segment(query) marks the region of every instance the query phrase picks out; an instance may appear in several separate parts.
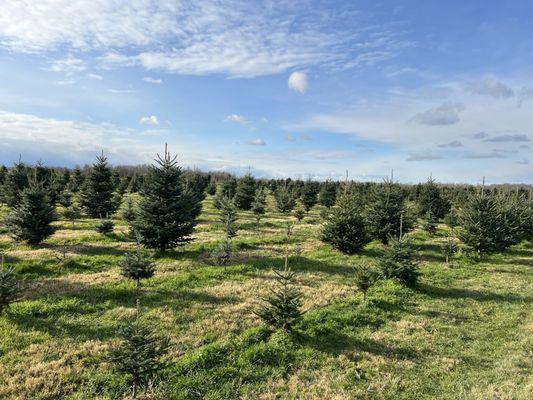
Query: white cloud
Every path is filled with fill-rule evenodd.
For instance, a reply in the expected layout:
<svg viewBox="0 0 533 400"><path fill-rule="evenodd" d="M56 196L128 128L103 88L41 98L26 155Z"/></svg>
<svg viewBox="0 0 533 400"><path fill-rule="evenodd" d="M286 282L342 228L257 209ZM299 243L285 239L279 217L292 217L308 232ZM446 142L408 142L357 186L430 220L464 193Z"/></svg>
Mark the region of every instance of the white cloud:
<svg viewBox="0 0 533 400"><path fill-rule="evenodd" d="M103 77L101 75L92 73L88 73L90 74L87 74L87 78L94 80L103 80Z"/></svg>
<svg viewBox="0 0 533 400"><path fill-rule="evenodd" d="M362 15L349 3L339 6L310 7L306 1L250 2L240 0L188 2L169 0L125 0L103 1L69 0L43 0L35 1L3 0L0 16L0 46L16 52L53 54L57 49L66 49L76 54L82 53L100 58L109 65L140 65L149 70L160 70L182 74L221 74L233 77L249 77L279 73L292 69L300 69L315 65L338 69L371 65L391 58L400 53L409 44L385 24L378 24Z"/></svg>
<svg viewBox="0 0 533 400"><path fill-rule="evenodd" d="M159 85L161 85L163 83L162 79L153 78L148 76L146 77L144 77L143 80L144 81L148 83Z"/></svg>
<svg viewBox="0 0 533 400"><path fill-rule="evenodd" d="M458 123L460 120L459 113L457 113L463 109L462 105L456 104L445 103L435 108L429 109L423 112L418 113L410 120L421 124L437 126L446 125L450 125Z"/></svg>
<svg viewBox="0 0 533 400"><path fill-rule="evenodd" d="M491 78L488 78L483 80L471 83L468 86L471 92L478 95L487 96L495 98L508 98L514 96L514 90L510 87L503 83Z"/></svg>
<svg viewBox="0 0 533 400"><path fill-rule="evenodd" d="M267 143L263 140L258 138L259 139L250 140L246 142L246 144L256 146L265 146L266 144Z"/></svg>
<svg viewBox="0 0 533 400"><path fill-rule="evenodd" d="M117 94L129 94L138 93L138 90L130 89L118 89L110 88L106 90L110 93Z"/></svg>
<svg viewBox="0 0 533 400"><path fill-rule="evenodd" d="M150 115L152 116L144 116L140 118L139 123L142 124L148 125L152 125L156 126L159 125L159 121L157 117L154 115Z"/></svg>
<svg viewBox="0 0 533 400"><path fill-rule="evenodd" d="M77 58L70 55L65 58L52 61L50 64L50 70L56 72L63 72L69 74L76 72L84 71L86 68L85 62L78 58Z"/></svg>
<svg viewBox="0 0 533 400"><path fill-rule="evenodd" d="M293 90L297 91L303 94L307 91L309 85L308 84L308 79L306 73L297 71L292 73L291 74L288 79L288 87Z"/></svg>
<svg viewBox="0 0 533 400"><path fill-rule="evenodd" d="M223 120L227 121L236 122L244 125L248 123L248 121L244 116L237 114L230 114Z"/></svg>

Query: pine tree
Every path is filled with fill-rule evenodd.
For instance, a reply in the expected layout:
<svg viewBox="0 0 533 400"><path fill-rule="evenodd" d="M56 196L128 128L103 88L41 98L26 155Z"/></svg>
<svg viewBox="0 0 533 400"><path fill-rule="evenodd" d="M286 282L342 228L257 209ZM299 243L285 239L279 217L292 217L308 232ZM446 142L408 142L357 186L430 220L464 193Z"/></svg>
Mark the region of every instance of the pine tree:
<svg viewBox="0 0 533 400"><path fill-rule="evenodd" d="M73 192L74 193L76 193L80 191L85 181L85 176L81 170L77 165L71 176L68 186L69 186L69 190Z"/></svg>
<svg viewBox="0 0 533 400"><path fill-rule="evenodd" d="M235 195L237 186L237 181L232 177L228 179L219 183L214 200L214 205L216 208L220 208L220 200L228 197L233 199Z"/></svg>
<svg viewBox="0 0 533 400"><path fill-rule="evenodd" d="M361 207L358 200L352 195L345 193L339 197L336 205L327 216L323 228L321 235L321 240L332 245L336 249L344 253L349 254L357 253L367 244L371 241L368 231L367 224L361 212Z"/></svg>
<svg viewBox="0 0 533 400"><path fill-rule="evenodd" d="M458 226L459 222L458 212L456 206L452 205L448 213L445 215L444 220L445 224L450 228L453 229Z"/></svg>
<svg viewBox="0 0 533 400"><path fill-rule="evenodd" d="M459 237L462 241L479 255L485 255L496 251L501 247L498 241L501 229L497 205L493 196L485 195L483 193L471 196L463 206L460 216L461 225L462 229L460 230Z"/></svg>
<svg viewBox="0 0 533 400"><path fill-rule="evenodd" d="M152 260L148 258L144 257L139 247L136 253L126 253L123 259L120 261L119 266L121 270L122 275L128 278L135 280L138 288L141 286L140 279L146 279L150 278L154 275L155 271L155 266Z"/></svg>
<svg viewBox="0 0 533 400"><path fill-rule="evenodd" d="M134 202L131 196L128 196L125 201L124 203L124 207L122 211L122 218L131 225L133 223L136 217L136 212L134 204Z"/></svg>
<svg viewBox="0 0 533 400"><path fill-rule="evenodd" d="M115 185L114 187L112 172L107 163L107 159L103 154L96 157L96 160L83 185L80 198L81 204L92 218L101 218L114 213L118 206L114 193Z"/></svg>
<svg viewBox="0 0 533 400"><path fill-rule="evenodd" d="M59 194L57 201L59 204L65 208L67 208L71 206L73 197L72 192L67 189L66 189Z"/></svg>
<svg viewBox="0 0 533 400"><path fill-rule="evenodd" d="M379 274L374 267L367 263L362 263L355 268L354 275L355 283L358 288L363 294L362 302L365 303L366 299L366 294L369 288L375 284L379 278Z"/></svg>
<svg viewBox="0 0 533 400"><path fill-rule="evenodd" d="M10 306L10 304L17 300L20 292L20 286L18 281L14 272L14 267L6 268L4 265L4 258L2 254L1 258L0 273L0 315L2 315L3 311Z"/></svg>
<svg viewBox="0 0 533 400"><path fill-rule="evenodd" d="M233 238L236 234L237 230L236 226L237 214L237 209L234 202L231 198L227 197L220 200L220 221L222 222L226 236L229 239Z"/></svg>
<svg viewBox="0 0 533 400"><path fill-rule="evenodd" d="M437 220L443 218L450 208L450 202L443 196L441 188L436 183L434 179L430 178L425 184L421 185L417 200L420 214L422 216L426 215L430 209Z"/></svg>
<svg viewBox="0 0 533 400"><path fill-rule="evenodd" d="M114 228L114 224L112 220L108 219L101 219L95 226L95 230L99 233L104 234L102 235L107 235L113 232Z"/></svg>
<svg viewBox="0 0 533 400"><path fill-rule="evenodd" d="M251 210L253 213L256 219L258 226L262 216L265 214L266 210L266 196L263 189L260 188L256 190L253 203L252 202Z"/></svg>
<svg viewBox="0 0 533 400"><path fill-rule="evenodd" d="M133 224L133 228L140 236L140 241L144 246L164 251L178 244L189 240L188 236L192 233L201 206L194 195L184 187L181 170L177 164L176 157L172 157L165 148L165 153L163 159L158 155L155 165L151 166L141 192L141 198L138 205L137 217Z"/></svg>
<svg viewBox="0 0 533 400"><path fill-rule="evenodd" d="M275 199L278 210L283 213L289 213L294 208L296 203L295 198L292 192L289 188L288 185L284 185L277 188L274 194Z"/></svg>
<svg viewBox="0 0 533 400"><path fill-rule="evenodd" d="M73 203L62 212L64 216L67 220L71 221L73 226L74 226L75 219L76 220L81 218L81 209L77 203Z"/></svg>
<svg viewBox="0 0 533 400"><path fill-rule="evenodd" d="M276 277L277 288L273 290L271 295L262 299L264 303L259 309L253 312L267 324L276 329L281 329L286 333L290 333L295 325L301 318L303 314L301 310L302 304L302 294L296 285L295 274L288 266L288 256L285 257L285 266L283 271L274 270Z"/></svg>
<svg viewBox="0 0 533 400"><path fill-rule="evenodd" d="M314 205L317 204L318 198L317 199L318 191L318 186L315 181L307 180L302 189L301 197L301 201L304 208L306 212L309 212Z"/></svg>
<svg viewBox="0 0 533 400"><path fill-rule="evenodd" d="M230 262L232 254L232 249L231 240L227 237L221 241L217 247L211 252L210 258L214 265L219 266L224 266L225 269Z"/></svg>
<svg viewBox="0 0 533 400"><path fill-rule="evenodd" d="M417 263L414 258L415 253L411 246L410 242L406 236L402 236L397 238L391 238L388 245L385 249L385 252L379 260L379 265L382 277L386 279L394 279L408 286L414 286L417 282L419 275Z"/></svg>
<svg viewBox="0 0 533 400"><path fill-rule="evenodd" d="M38 244L54 233L55 229L51 224L56 218L53 207L50 205L47 193L40 183L32 181L29 187L22 191L19 204L15 206L8 215L6 219L6 224L11 235L16 241L24 241L30 244Z"/></svg>
<svg viewBox="0 0 533 400"><path fill-rule="evenodd" d="M318 195L318 202L322 205L326 207L331 207L335 204L337 195L337 187L333 182L327 181L321 185L320 191Z"/></svg>
<svg viewBox="0 0 533 400"><path fill-rule="evenodd" d="M119 333L121 340L119 344L111 350L109 358L117 371L128 375L133 398L136 398L138 390L149 384L167 365L166 357L170 346L170 341L168 337L161 337L141 319L139 308L133 320L126 325L122 327Z"/></svg>
<svg viewBox="0 0 533 400"><path fill-rule="evenodd" d="M442 244L441 249L442 252L445 257L446 264L448 264L451 257L452 257L456 254L458 250L458 246L456 241L454 238L448 237L444 243Z"/></svg>
<svg viewBox="0 0 533 400"><path fill-rule="evenodd" d="M426 214L422 224L422 229L430 235L434 235L437 231L437 221L434 215L431 211L431 209L429 209Z"/></svg>
<svg viewBox="0 0 533 400"><path fill-rule="evenodd" d="M255 196L256 186L256 182L252 175L248 173L241 179L239 181L236 188L236 191L234 200L237 207L242 210L250 210Z"/></svg>
<svg viewBox="0 0 533 400"><path fill-rule="evenodd" d="M402 234L410 231L413 227L413 219L406 205L405 196L399 184L387 179L381 184L375 185L371 191L370 197L366 209L366 216L370 232L372 237L379 240L384 244L388 243L389 238L400 235L400 229L402 230Z"/></svg>
<svg viewBox="0 0 533 400"><path fill-rule="evenodd" d="M11 207L15 207L19 202L21 198L21 194L24 189L28 188L29 184L29 180L28 178L29 174L28 167L23 163L19 161L19 162L15 164L13 168L10 169L5 179L4 188L4 200L7 205Z"/></svg>

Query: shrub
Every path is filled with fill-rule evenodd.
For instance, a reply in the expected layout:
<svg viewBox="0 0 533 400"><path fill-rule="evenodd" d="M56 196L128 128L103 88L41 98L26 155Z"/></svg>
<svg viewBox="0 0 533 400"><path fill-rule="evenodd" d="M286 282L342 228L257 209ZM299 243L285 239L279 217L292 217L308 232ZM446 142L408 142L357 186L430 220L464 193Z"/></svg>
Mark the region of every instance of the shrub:
<svg viewBox="0 0 533 400"><path fill-rule="evenodd" d="M102 219L96 224L95 229L97 232L106 235L112 233L114 229L114 222L108 219Z"/></svg>
<svg viewBox="0 0 533 400"><path fill-rule="evenodd" d="M298 208L294 210L294 216L299 222L302 221L306 214L306 212L303 208L299 207Z"/></svg>

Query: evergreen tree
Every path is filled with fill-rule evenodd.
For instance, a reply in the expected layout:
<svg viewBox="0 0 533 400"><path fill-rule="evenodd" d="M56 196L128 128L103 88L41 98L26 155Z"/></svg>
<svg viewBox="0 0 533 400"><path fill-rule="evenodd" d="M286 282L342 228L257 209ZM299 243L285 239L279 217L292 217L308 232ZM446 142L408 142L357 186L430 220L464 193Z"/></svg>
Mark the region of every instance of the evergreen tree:
<svg viewBox="0 0 533 400"><path fill-rule="evenodd" d="M206 189L207 194L211 195L212 196L216 194L217 187L216 183L214 179L211 179Z"/></svg>
<svg viewBox="0 0 533 400"><path fill-rule="evenodd" d="M237 230L236 226L237 214L237 209L234 202L231 198L227 197L220 200L220 221L222 222L226 236L229 239L233 238L236 234Z"/></svg>
<svg viewBox="0 0 533 400"><path fill-rule="evenodd" d="M294 211L294 215L298 222L302 221L306 214L306 211L301 207L297 207Z"/></svg>
<svg viewBox="0 0 533 400"><path fill-rule="evenodd" d="M282 186L278 187L274 194L275 199L278 210L283 213L288 213L294 209L296 203L295 198L292 192L286 184Z"/></svg>
<svg viewBox="0 0 533 400"><path fill-rule="evenodd" d="M307 180L302 189L301 196L301 201L304 208L306 212L309 212L314 205L317 204L318 198L317 199L318 193L318 187L317 183L310 180Z"/></svg>
<svg viewBox="0 0 533 400"><path fill-rule="evenodd" d="M83 185L80 198L81 204L92 218L101 218L114 213L118 206L114 193L115 186L114 185L112 172L107 162L107 158L103 155L97 156L96 160Z"/></svg>
<svg viewBox="0 0 533 400"><path fill-rule="evenodd" d="M431 211L431 209L429 209L426 214L422 224L422 229L430 235L434 235L437 231L437 221L434 215Z"/></svg>
<svg viewBox="0 0 533 400"><path fill-rule="evenodd" d="M456 206L452 205L449 212L445 215L444 220L445 223L449 228L454 229L459 223L459 219L458 212Z"/></svg>
<svg viewBox="0 0 533 400"><path fill-rule="evenodd" d="M68 186L69 186L69 190L73 192L74 193L76 193L80 191L83 185L85 180L85 176L81 170L77 165L71 176Z"/></svg>
<svg viewBox="0 0 533 400"><path fill-rule="evenodd" d="M16 241L24 241L30 244L38 244L54 233L55 229L51 224L56 218L55 212L48 199L47 193L40 183L36 182L32 182L29 187L22 191L19 204L14 207L8 215L6 219L6 224L11 235Z"/></svg>
<svg viewBox="0 0 533 400"><path fill-rule="evenodd" d="M71 206L73 197L72 192L67 189L63 190L58 197L57 201L62 207L67 208Z"/></svg>
<svg viewBox="0 0 533 400"><path fill-rule="evenodd" d="M73 226L74 226L75 219L76 220L81 218L81 209L77 203L72 203L71 205L64 210L63 214L66 219L70 221L71 221Z"/></svg>
<svg viewBox="0 0 533 400"><path fill-rule="evenodd" d="M134 202L131 196L128 196L125 201L124 203L124 207L122 211L122 218L131 225L134 221L136 217L136 211L135 209Z"/></svg>
<svg viewBox="0 0 533 400"><path fill-rule="evenodd" d="M442 244L441 249L442 252L445 257L446 264L448 264L451 257L452 257L456 254L458 250L458 246L454 238L448 237L444 243Z"/></svg>
<svg viewBox="0 0 533 400"><path fill-rule="evenodd" d="M141 197L138 207L137 217L133 224L133 230L140 235L140 242L145 246L163 251L187 240L193 230L201 206L194 194L185 188L181 170L177 164L176 157L172 157L165 148L165 153L163 159L158 155L155 165L151 166L141 192Z"/></svg>
<svg viewBox="0 0 533 400"><path fill-rule="evenodd" d="M367 224L360 210L361 206L355 196L346 193L339 197L336 205L327 216L323 228L321 235L321 240L332 245L336 249L344 253L349 254L357 253L367 244L371 241L367 228Z"/></svg>
<svg viewBox="0 0 533 400"><path fill-rule="evenodd" d="M271 295L262 299L264 303L259 309L253 312L267 324L276 329L281 329L286 333L290 333L295 325L301 318L303 314L301 310L302 304L302 294L296 285L295 274L288 266L288 258L286 255L285 262L285 267L283 271L274 270L276 277L277 288L273 290Z"/></svg>
<svg viewBox="0 0 533 400"><path fill-rule="evenodd" d="M462 228L459 234L461 241L471 248L479 255L483 255L498 251L501 247L497 240L501 235L502 226L500 224L498 206L493 196L481 194L475 194L468 199L461 210L460 219Z"/></svg>
<svg viewBox="0 0 533 400"><path fill-rule="evenodd" d="M259 224L261 217L265 214L266 210L266 196L263 189L260 188L256 190L253 203L252 202L251 210L256 218L257 224Z"/></svg>
<svg viewBox="0 0 533 400"><path fill-rule="evenodd" d="M10 169L5 179L4 188L4 200L7 205L11 207L15 207L19 202L21 198L21 192L29 186L28 171L28 167L23 163L19 161L19 162L15 164L13 168Z"/></svg>
<svg viewBox="0 0 533 400"><path fill-rule="evenodd" d="M367 263L362 263L355 268L354 275L355 283L358 288L363 294L362 302L365 303L366 299L366 293L370 287L374 285L379 278L379 274L374 267Z"/></svg>
<svg viewBox="0 0 533 400"><path fill-rule="evenodd" d="M379 265L382 277L386 279L394 279L408 286L412 286L416 284L419 276L418 267L417 263L414 258L415 253L411 246L407 236L402 236L397 238L391 238L383 256L379 260Z"/></svg>
<svg viewBox="0 0 533 400"><path fill-rule="evenodd" d="M238 182L237 186L234 200L237 207L242 210L250 210L255 196L256 186L256 182L252 175L248 173Z"/></svg>
<svg viewBox="0 0 533 400"><path fill-rule="evenodd" d="M400 186L392 180L385 180L382 184L376 185L371 192L369 201L366 208L366 216L372 237L379 240L384 244L388 243L389 238L400 235L400 229L402 235L412 230L414 221L405 203L405 196Z"/></svg>
<svg viewBox="0 0 533 400"><path fill-rule="evenodd" d="M218 185L216 194L214 200L214 205L216 208L220 208L220 200L227 198L233 199L235 195L237 186L237 181L232 177L223 181Z"/></svg>
<svg viewBox="0 0 533 400"><path fill-rule="evenodd" d="M212 251L210 257L214 265L220 266L224 266L225 270L231 259L232 253L232 249L231 240L227 237L221 241L217 247Z"/></svg>
<svg viewBox="0 0 533 400"><path fill-rule="evenodd" d="M10 304L17 300L20 292L20 286L18 281L14 272L14 268L8 268L4 267L4 259L2 254L1 260L0 273L0 316L3 312Z"/></svg>
<svg viewBox="0 0 533 400"><path fill-rule="evenodd" d="M107 235L113 232L114 228L114 224L112 220L106 219L101 219L95 226L95 230L100 233L104 235Z"/></svg>
<svg viewBox="0 0 533 400"><path fill-rule="evenodd" d="M417 201L418 201L419 212L421 216L425 216L430 209L437 220L443 218L450 208L450 203L443 195L441 189L431 177L425 184L421 185Z"/></svg>
<svg viewBox="0 0 533 400"><path fill-rule="evenodd" d="M331 207L335 204L337 195L337 187L333 182L327 181L321 185L320 191L318 195L318 202L322 205L326 207Z"/></svg>
<svg viewBox="0 0 533 400"><path fill-rule="evenodd" d="M138 390L146 386L166 367L167 363L166 356L169 350L170 344L169 338L160 336L141 319L139 310L137 310L137 314L131 322L121 328L119 335L121 339L120 343L110 351L109 359L117 371L128 375L129 381L132 391L133 398L136 398Z"/></svg>
<svg viewBox="0 0 533 400"><path fill-rule="evenodd" d="M120 261L119 266L121 270L122 275L128 278L135 280L138 288L140 287L141 283L140 284L141 279L146 279L150 278L154 275L155 271L155 266L152 260L143 256L143 255L139 247L136 253L126 253L123 259Z"/></svg>

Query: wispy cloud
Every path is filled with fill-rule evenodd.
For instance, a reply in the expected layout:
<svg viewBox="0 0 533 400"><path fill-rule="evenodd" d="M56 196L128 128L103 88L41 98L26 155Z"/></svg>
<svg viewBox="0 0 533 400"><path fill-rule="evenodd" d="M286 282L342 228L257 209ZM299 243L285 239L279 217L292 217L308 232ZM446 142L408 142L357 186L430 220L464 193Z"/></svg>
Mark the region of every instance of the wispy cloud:
<svg viewBox="0 0 533 400"><path fill-rule="evenodd" d="M249 121L243 116L239 114L230 114L223 120L226 121L227 121L239 123L245 125L249 123Z"/></svg>
<svg viewBox="0 0 533 400"><path fill-rule="evenodd" d="M529 142L530 140L526 134L518 133L506 133L508 134L503 134L495 136L485 139L486 141L491 142Z"/></svg>
<svg viewBox="0 0 533 400"><path fill-rule="evenodd" d="M417 114L410 120L424 125L431 125L435 126L446 125L452 125L460 122L459 111L463 110L463 106L461 104L457 104L445 103L435 108L429 109L423 112Z"/></svg>
<svg viewBox="0 0 533 400"><path fill-rule="evenodd" d="M246 144L254 146L266 146L266 142L262 139L257 138L257 139L250 140L246 142Z"/></svg>
<svg viewBox="0 0 533 400"><path fill-rule="evenodd" d="M63 72L69 74L76 72L84 71L86 68L85 62L81 59L68 55L70 56L61 59L55 60L50 63L50 70L56 72Z"/></svg>
<svg viewBox="0 0 533 400"><path fill-rule="evenodd" d="M462 157L464 158L469 159L502 159L507 157L502 153L493 151L494 152L486 153L473 153L466 154Z"/></svg>
<svg viewBox="0 0 533 400"><path fill-rule="evenodd" d="M161 79L151 77L147 76L148 77L143 77L143 81L145 81L145 82L157 85L161 85L163 82L163 80Z"/></svg>
<svg viewBox="0 0 533 400"><path fill-rule="evenodd" d="M458 148L463 147L463 146L462 142L455 140L447 143L439 144L438 147L443 148Z"/></svg>
<svg viewBox="0 0 533 400"><path fill-rule="evenodd" d="M90 74L87 74L87 78L94 80L103 80L103 77L101 75L92 73L88 73Z"/></svg>
<svg viewBox="0 0 533 400"><path fill-rule="evenodd" d="M151 116L144 116L140 118L139 123L142 124L148 125L152 125L156 126L160 124L158 119L157 116L153 115L149 115Z"/></svg>
<svg viewBox="0 0 533 400"><path fill-rule="evenodd" d="M515 93L513 89L504 83L491 78L488 78L483 80L471 83L467 85L468 89L473 93L478 95L487 96L495 98L508 98L513 97Z"/></svg>
<svg viewBox="0 0 533 400"><path fill-rule="evenodd" d="M442 159L442 156L437 155L433 154L412 154L405 160L410 162L417 161L431 161L438 160Z"/></svg>

